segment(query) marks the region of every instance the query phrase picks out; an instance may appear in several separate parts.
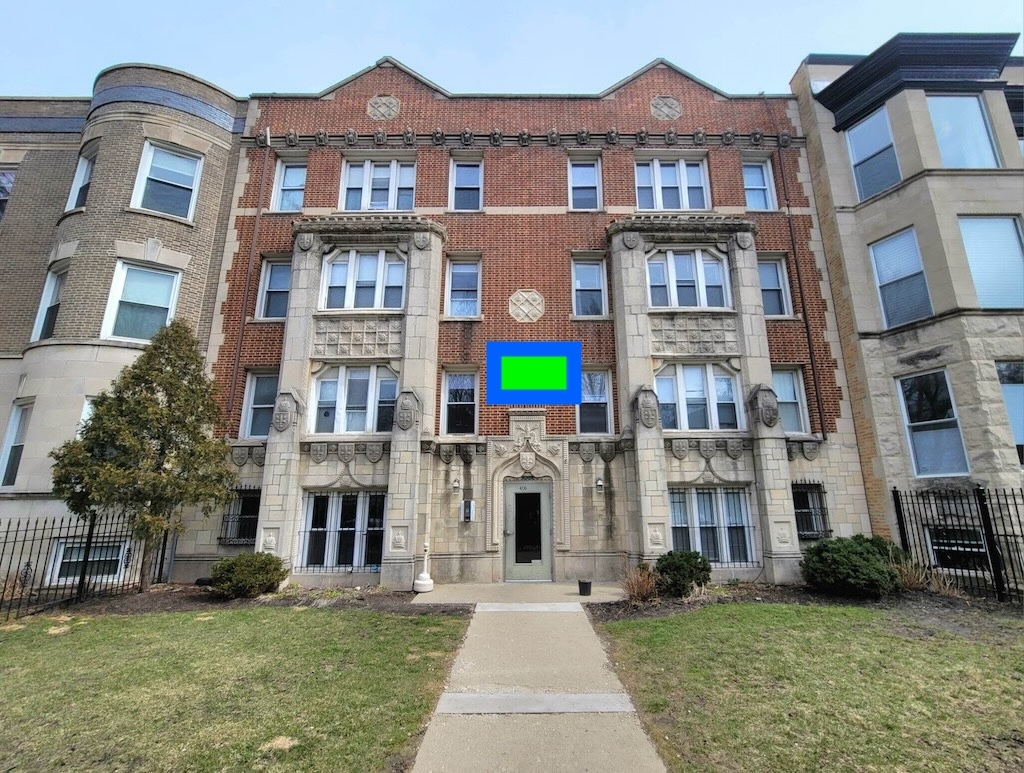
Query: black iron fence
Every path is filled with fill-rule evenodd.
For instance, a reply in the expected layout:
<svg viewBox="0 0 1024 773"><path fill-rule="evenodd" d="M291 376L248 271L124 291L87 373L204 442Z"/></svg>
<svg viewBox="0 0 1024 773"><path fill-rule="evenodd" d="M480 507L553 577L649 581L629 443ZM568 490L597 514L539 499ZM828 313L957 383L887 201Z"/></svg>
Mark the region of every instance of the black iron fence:
<svg viewBox="0 0 1024 773"><path fill-rule="evenodd" d="M352 529L309 529L299 533L299 554L298 569L310 572L339 572L344 573L379 572L383 551L383 522L378 526L360 530Z"/></svg>
<svg viewBox="0 0 1024 773"><path fill-rule="evenodd" d="M901 545L916 563L940 573L968 593L993 597L998 600L1024 603L1024 489L923 491L917 492L892 490Z"/></svg>
<svg viewBox="0 0 1024 773"><path fill-rule="evenodd" d="M140 583L142 542L134 538L126 518L121 516L107 516L83 519L69 515L64 517L45 517L0 521L0 617L5 620L98 595L112 595L136 591ZM157 548L153 564L153 581L161 581L166 570L167 535Z"/></svg>

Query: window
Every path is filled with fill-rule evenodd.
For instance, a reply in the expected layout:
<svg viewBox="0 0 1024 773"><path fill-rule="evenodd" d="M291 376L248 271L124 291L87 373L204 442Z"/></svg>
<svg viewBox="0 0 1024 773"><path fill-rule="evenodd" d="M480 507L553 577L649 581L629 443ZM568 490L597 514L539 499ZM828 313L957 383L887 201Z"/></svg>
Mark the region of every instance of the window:
<svg viewBox="0 0 1024 773"><path fill-rule="evenodd" d="M480 261L449 261L449 268L447 282L446 314L451 317L464 317L475 318L480 316Z"/></svg>
<svg viewBox="0 0 1024 773"><path fill-rule="evenodd" d="M958 221L979 303L982 308L1024 308L1024 252L1022 248L1019 220L1009 217L961 217Z"/></svg>
<svg viewBox="0 0 1024 773"><path fill-rule="evenodd" d="M607 314L605 283L605 270L603 261L590 261L574 260L572 264L574 295L574 315L579 316L602 316Z"/></svg>
<svg viewBox="0 0 1024 773"><path fill-rule="evenodd" d="M899 182L901 177L885 108L883 107L847 131L848 144L859 200L864 200Z"/></svg>
<svg viewBox="0 0 1024 773"><path fill-rule="evenodd" d="M301 568L319 571L332 570L351 571L357 569L364 571L378 571L382 560L384 525L386 506L386 491L360 491L349 492L311 493L307 496L305 530L300 534L299 563Z"/></svg>
<svg viewBox="0 0 1024 773"><path fill-rule="evenodd" d="M0 455L0 467L3 471L3 475L0 481L1 486L14 486L23 452L25 440L30 422L33 408L31 404L24 405L14 405L10 419L4 446Z"/></svg>
<svg viewBox="0 0 1024 773"><path fill-rule="evenodd" d="M758 268L764 312L766 316L787 316L791 314L787 289L785 262L781 259L773 259L769 260L759 260Z"/></svg>
<svg viewBox="0 0 1024 773"><path fill-rule="evenodd" d="M398 380L396 374L385 366L340 366L332 368L316 379L314 387L315 391L316 409L312 431L316 433L344 433L391 432L393 427L395 406L398 390Z"/></svg>
<svg viewBox="0 0 1024 773"><path fill-rule="evenodd" d="M476 416L477 376L473 373L455 373L445 372L444 377L444 434L476 434Z"/></svg>
<svg viewBox="0 0 1024 773"><path fill-rule="evenodd" d="M79 156L76 172L66 208L68 210L82 207L86 205L95 160L95 156Z"/></svg>
<svg viewBox="0 0 1024 773"><path fill-rule="evenodd" d="M125 263L118 262L104 320L102 335L106 337L114 337L143 340L149 340L165 325L173 315L180 277L177 272L145 268Z"/></svg>
<svg viewBox="0 0 1024 773"><path fill-rule="evenodd" d="M384 250L372 251L347 250L328 254L324 259L322 309L401 308L404 301L405 262L395 254Z"/></svg>
<svg viewBox="0 0 1024 773"><path fill-rule="evenodd" d="M42 298L36 321L32 340L45 340L53 337L56 318L59 311L62 295L68 269L65 268L59 271L49 271L44 287Z"/></svg>
<svg viewBox="0 0 1024 773"><path fill-rule="evenodd" d="M741 489L709 488L674 488L669 490L670 513L673 551L700 551L712 564L727 565L754 565L752 545L752 529L749 524L746 492Z"/></svg>
<svg viewBox="0 0 1024 773"><path fill-rule="evenodd" d="M989 568L988 556L982 533L977 529L968 527L948 526L926 526L927 538L933 566L944 569L988 572Z"/></svg>
<svg viewBox="0 0 1024 773"><path fill-rule="evenodd" d="M95 541L89 547L87 581L115 583L122 579L123 573L131 561L131 552L128 540L122 541ZM52 585L74 584L79 581L85 556L86 540L61 540L56 543L54 557L47 578L47 584Z"/></svg>
<svg viewBox="0 0 1024 773"><path fill-rule="evenodd" d="M570 208L576 210L599 210L601 205L601 186L600 163L598 159L590 160L569 160L570 198Z"/></svg>
<svg viewBox="0 0 1024 773"><path fill-rule="evenodd" d="M463 161L452 159L451 174L450 208L454 210L465 210L474 211L482 209L482 161ZM411 203L407 208L412 208Z"/></svg>
<svg viewBox="0 0 1024 773"><path fill-rule="evenodd" d="M670 365L659 372L655 379L655 387L659 402L663 429L694 430L707 430L742 429L736 396L738 392L735 376L721 366L708 363L693 365ZM680 406L680 395L685 401Z"/></svg>
<svg viewBox="0 0 1024 773"><path fill-rule="evenodd" d="M10 198L15 176L14 170L0 168L0 220L2 220Z"/></svg>
<svg viewBox="0 0 1024 773"><path fill-rule="evenodd" d="M609 373L602 371L583 371L582 376L581 402L578 408L578 431L582 434L606 434L611 432L610 399L610 382Z"/></svg>
<svg viewBox="0 0 1024 773"><path fill-rule="evenodd" d="M83 406L78 427L76 433L76 437L80 437L82 432L84 429L86 424L93 416L95 396L86 396L83 402Z"/></svg>
<svg viewBox="0 0 1024 773"><path fill-rule="evenodd" d="M383 161L346 161L344 180L344 192L343 209L351 211L384 210L413 210L415 181L415 162Z"/></svg>
<svg viewBox="0 0 1024 773"><path fill-rule="evenodd" d="M709 209L710 207L703 161L662 161L655 159L650 161L637 162L635 167L637 202L638 209L647 210Z"/></svg>
<svg viewBox="0 0 1024 773"><path fill-rule="evenodd" d="M247 378L245 402L243 412L243 424L241 436L245 438L266 438L269 434L272 416L277 395L279 378L277 373L260 374L256 373L249 373Z"/></svg>
<svg viewBox="0 0 1024 773"><path fill-rule="evenodd" d="M161 147L146 141L131 206L163 213L191 220L193 216L202 165L202 157L188 152Z"/></svg>
<svg viewBox="0 0 1024 773"><path fill-rule="evenodd" d="M306 181L307 167L306 163L287 163L279 160L277 168L274 196L271 209L278 211L301 211L303 206L304 192Z"/></svg>
<svg viewBox="0 0 1024 773"><path fill-rule="evenodd" d="M219 539L220 544L237 545L254 545L256 537L259 511L261 499L261 491L258 487L253 489L237 489L235 499L229 503L222 520L221 535Z"/></svg>
<svg viewBox="0 0 1024 773"><path fill-rule="evenodd" d="M900 388L915 469L918 476L956 475L969 472L954 403L945 370L899 379Z"/></svg>
<svg viewBox="0 0 1024 773"><path fill-rule="evenodd" d="M804 404L801 374L799 370L789 369L772 369L773 382L773 388L776 394L781 422L785 433L802 433L807 432L806 412Z"/></svg>
<svg viewBox="0 0 1024 773"><path fill-rule="evenodd" d="M648 259L649 299L651 307L728 307L731 303L724 259L718 257L705 250L698 250L691 252L670 251Z"/></svg>
<svg viewBox="0 0 1024 773"><path fill-rule="evenodd" d="M932 308L914 229L907 230L877 242L870 246L886 327L892 327L931 316Z"/></svg>
<svg viewBox="0 0 1024 773"><path fill-rule="evenodd" d="M988 125L980 99L974 95L944 96L929 95L926 100L938 143L944 168L993 168L998 166Z"/></svg>
<svg viewBox="0 0 1024 773"><path fill-rule="evenodd" d="M747 210L772 210L776 208L775 204L770 166L768 160L758 162L745 162L742 167L746 205Z"/></svg>
<svg viewBox="0 0 1024 773"><path fill-rule="evenodd" d="M798 535L798 539L820 539L827 538L831 533L828 524L828 516L823 487L819 484L803 483L793 483L792 491Z"/></svg>
<svg viewBox="0 0 1024 773"><path fill-rule="evenodd" d="M997 362L996 366L1003 396L1009 418L1010 424L1020 464L1024 465L1024 361L1017 362Z"/></svg>
<svg viewBox="0 0 1024 773"><path fill-rule="evenodd" d="M291 263L264 261L262 269L260 288L257 304L257 316L264 319L283 318L287 316L291 274Z"/></svg>

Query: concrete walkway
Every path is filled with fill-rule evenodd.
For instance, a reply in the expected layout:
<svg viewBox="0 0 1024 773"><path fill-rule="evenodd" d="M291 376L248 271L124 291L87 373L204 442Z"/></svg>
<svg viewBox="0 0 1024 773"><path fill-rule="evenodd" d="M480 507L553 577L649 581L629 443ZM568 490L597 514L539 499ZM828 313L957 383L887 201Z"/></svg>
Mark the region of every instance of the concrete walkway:
<svg viewBox="0 0 1024 773"><path fill-rule="evenodd" d="M622 596L617 586L595 586L592 597L579 597L576 584L514 584L437 586L431 593L419 595L414 603L475 603L475 610L466 637L417 755L413 773L500 771L628 771L637 773L666 770L641 727L629 698L612 669L580 602L610 600Z"/></svg>

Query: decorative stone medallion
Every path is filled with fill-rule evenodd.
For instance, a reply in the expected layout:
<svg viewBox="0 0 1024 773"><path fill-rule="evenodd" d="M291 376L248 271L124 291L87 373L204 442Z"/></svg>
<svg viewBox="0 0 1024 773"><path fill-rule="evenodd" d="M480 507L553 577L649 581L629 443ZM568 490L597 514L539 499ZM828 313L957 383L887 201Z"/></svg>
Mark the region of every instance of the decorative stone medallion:
<svg viewBox="0 0 1024 773"><path fill-rule="evenodd" d="M579 452L582 461L589 462L593 460L596 452L596 447L594 443L590 442L580 443Z"/></svg>
<svg viewBox="0 0 1024 773"><path fill-rule="evenodd" d="M415 419L415 407L413 399L408 395L404 395L399 402L396 421L400 429L404 431L408 430L413 426Z"/></svg>
<svg viewBox="0 0 1024 773"><path fill-rule="evenodd" d="M232 461L235 465L241 467L246 463L249 457L249 448L244 446L238 446L232 448L230 453Z"/></svg>
<svg viewBox="0 0 1024 773"><path fill-rule="evenodd" d="M251 458L256 465L261 467L264 465L266 456L266 448L261 445L252 448L251 453Z"/></svg>
<svg viewBox="0 0 1024 773"><path fill-rule="evenodd" d="M430 240L428 232L422 231L417 231L413 237L413 242L415 247L420 250L425 250L429 245Z"/></svg>
<svg viewBox="0 0 1024 773"><path fill-rule="evenodd" d="M681 439L673 439L671 442L671 451L674 457L680 460L687 458L688 448L688 441Z"/></svg>
<svg viewBox="0 0 1024 773"><path fill-rule="evenodd" d="M748 250L752 248L754 243L752 235L747 231L737 233L736 238L737 244L741 249Z"/></svg>
<svg viewBox="0 0 1024 773"><path fill-rule="evenodd" d="M640 244L640 238L638 233L633 231L628 231L623 233L623 243L627 249L634 249Z"/></svg>
<svg viewBox="0 0 1024 773"><path fill-rule="evenodd" d="M294 408L293 402L290 396L286 394L280 394L277 400L272 421L273 427L279 432L283 432L288 428L292 421L292 412Z"/></svg>
<svg viewBox="0 0 1024 773"><path fill-rule="evenodd" d="M647 428L652 428L656 425L658 418L658 412L657 401L653 393L649 390L645 390L641 392L639 400L639 417L642 424Z"/></svg>
<svg viewBox="0 0 1024 773"><path fill-rule="evenodd" d="M439 449L439 455L442 461L446 464L450 464L454 458L455 452L455 445L442 445Z"/></svg>
<svg viewBox="0 0 1024 773"><path fill-rule="evenodd" d="M327 444L322 442L317 442L310 445L310 455L313 461L318 464L322 463L326 460L328 452Z"/></svg>
<svg viewBox="0 0 1024 773"><path fill-rule="evenodd" d="M681 115L681 106L679 102L676 98L669 96L662 95L652 98L650 105L650 110L653 117L660 120L671 120L678 119Z"/></svg>
<svg viewBox="0 0 1024 773"><path fill-rule="evenodd" d="M545 311L545 301L543 296L534 289L519 290L512 294L508 303L510 316L520 322L534 322L541 318Z"/></svg>
<svg viewBox="0 0 1024 773"><path fill-rule="evenodd" d="M346 464L351 463L354 458L355 452L355 447L354 443L342 443L338 445L338 450L337 452L340 460Z"/></svg>
<svg viewBox="0 0 1024 773"><path fill-rule="evenodd" d="M309 251L313 245L313 234L306 232L298 234L297 243L301 251Z"/></svg>
<svg viewBox="0 0 1024 773"><path fill-rule="evenodd" d="M383 455L384 446L382 442L372 442L366 444L365 452L368 459L371 463L377 463L382 459Z"/></svg>
<svg viewBox="0 0 1024 773"><path fill-rule="evenodd" d="M726 452L729 457L733 459L739 459L742 454L743 445L742 440L736 439L728 439L726 442Z"/></svg>
<svg viewBox="0 0 1024 773"><path fill-rule="evenodd" d="M387 95L379 95L371 98L368 103L367 108L367 112L371 119L376 120L390 120L394 118L399 114L400 108L400 102L396 97Z"/></svg>

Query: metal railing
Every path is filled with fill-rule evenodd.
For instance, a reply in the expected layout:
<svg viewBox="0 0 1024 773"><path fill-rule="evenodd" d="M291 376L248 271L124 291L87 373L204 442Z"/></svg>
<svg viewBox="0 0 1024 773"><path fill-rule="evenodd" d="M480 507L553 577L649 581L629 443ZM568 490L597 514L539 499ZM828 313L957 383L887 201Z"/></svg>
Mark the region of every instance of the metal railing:
<svg viewBox="0 0 1024 773"><path fill-rule="evenodd" d="M297 569L307 572L346 573L379 572L382 560L384 531L382 527L362 530L348 529L311 529L300 532Z"/></svg>
<svg viewBox="0 0 1024 773"><path fill-rule="evenodd" d="M989 596L1001 601L1024 602L1024 489L913 491L892 490L901 545L914 562L940 573L956 584L960 589L975 595Z"/></svg>

